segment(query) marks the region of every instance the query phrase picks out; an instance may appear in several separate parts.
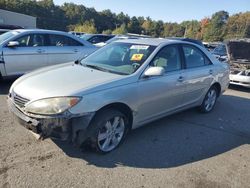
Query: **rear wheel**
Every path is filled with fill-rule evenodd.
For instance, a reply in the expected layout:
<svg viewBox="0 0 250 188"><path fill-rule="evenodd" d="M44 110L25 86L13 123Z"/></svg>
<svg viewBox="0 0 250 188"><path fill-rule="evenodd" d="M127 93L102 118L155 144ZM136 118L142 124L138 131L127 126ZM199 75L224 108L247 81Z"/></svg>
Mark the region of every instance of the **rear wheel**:
<svg viewBox="0 0 250 188"><path fill-rule="evenodd" d="M216 103L218 95L217 88L213 86L212 86L207 93L205 97L201 106L200 107L200 111L204 113L208 113L208 112L212 111Z"/></svg>
<svg viewBox="0 0 250 188"><path fill-rule="evenodd" d="M121 112L117 110L113 109L108 109L103 111L95 117L93 121L90 126L94 129L90 140L92 148L96 149L98 152L103 153L107 153L117 148L124 139L128 131L128 118Z"/></svg>

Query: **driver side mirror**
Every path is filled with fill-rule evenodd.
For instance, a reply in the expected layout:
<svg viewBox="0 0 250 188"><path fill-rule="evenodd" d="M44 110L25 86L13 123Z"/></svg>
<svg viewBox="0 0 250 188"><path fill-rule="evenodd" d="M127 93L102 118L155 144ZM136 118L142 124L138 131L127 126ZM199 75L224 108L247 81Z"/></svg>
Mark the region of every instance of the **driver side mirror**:
<svg viewBox="0 0 250 188"><path fill-rule="evenodd" d="M14 47L12 48L17 47L19 46L19 42L17 41L10 41L9 43L8 41L7 47Z"/></svg>
<svg viewBox="0 0 250 188"><path fill-rule="evenodd" d="M144 72L143 77L149 77L156 76L160 76L164 75L165 71L166 70L162 67L150 67Z"/></svg>

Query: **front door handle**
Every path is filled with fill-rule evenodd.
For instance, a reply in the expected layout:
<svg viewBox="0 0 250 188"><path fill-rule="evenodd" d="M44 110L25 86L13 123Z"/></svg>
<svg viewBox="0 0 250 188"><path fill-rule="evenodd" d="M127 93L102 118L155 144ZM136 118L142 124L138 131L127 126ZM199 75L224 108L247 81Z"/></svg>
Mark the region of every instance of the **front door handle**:
<svg viewBox="0 0 250 188"><path fill-rule="evenodd" d="M179 76L178 80L179 82L183 82L184 79L183 76Z"/></svg>
<svg viewBox="0 0 250 188"><path fill-rule="evenodd" d="M46 52L44 50L40 49L39 50L38 48L37 53L41 53Z"/></svg>
<svg viewBox="0 0 250 188"><path fill-rule="evenodd" d="M211 68L209 71L209 74L213 74L213 70Z"/></svg>
<svg viewBox="0 0 250 188"><path fill-rule="evenodd" d="M74 53L75 51L77 54L78 50L79 49L74 49Z"/></svg>

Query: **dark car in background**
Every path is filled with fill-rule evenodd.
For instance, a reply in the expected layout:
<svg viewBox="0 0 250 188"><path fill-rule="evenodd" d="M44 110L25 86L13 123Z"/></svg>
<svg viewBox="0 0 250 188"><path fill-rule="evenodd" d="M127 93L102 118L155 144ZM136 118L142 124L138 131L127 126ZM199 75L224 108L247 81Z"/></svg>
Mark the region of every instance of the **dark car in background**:
<svg viewBox="0 0 250 188"><path fill-rule="evenodd" d="M15 25L12 25L0 24L0 35L7 32L11 30L18 29L23 29L23 27Z"/></svg>
<svg viewBox="0 0 250 188"><path fill-rule="evenodd" d="M115 35L98 34L97 34L86 34L80 37L81 38L93 44L104 42L105 42L110 39L114 37Z"/></svg>
<svg viewBox="0 0 250 188"><path fill-rule="evenodd" d="M80 37L84 35L86 33L82 32L79 32L72 31L68 32L68 33L73 35L77 37Z"/></svg>

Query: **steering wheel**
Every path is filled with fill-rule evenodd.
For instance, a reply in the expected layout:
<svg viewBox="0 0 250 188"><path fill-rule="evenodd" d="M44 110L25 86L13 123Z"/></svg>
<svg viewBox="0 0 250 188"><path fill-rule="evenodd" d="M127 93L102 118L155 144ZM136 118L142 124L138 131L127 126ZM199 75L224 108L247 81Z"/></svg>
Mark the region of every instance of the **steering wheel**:
<svg viewBox="0 0 250 188"><path fill-rule="evenodd" d="M139 63L138 63L132 63L133 68L136 69L141 66L140 65Z"/></svg>

